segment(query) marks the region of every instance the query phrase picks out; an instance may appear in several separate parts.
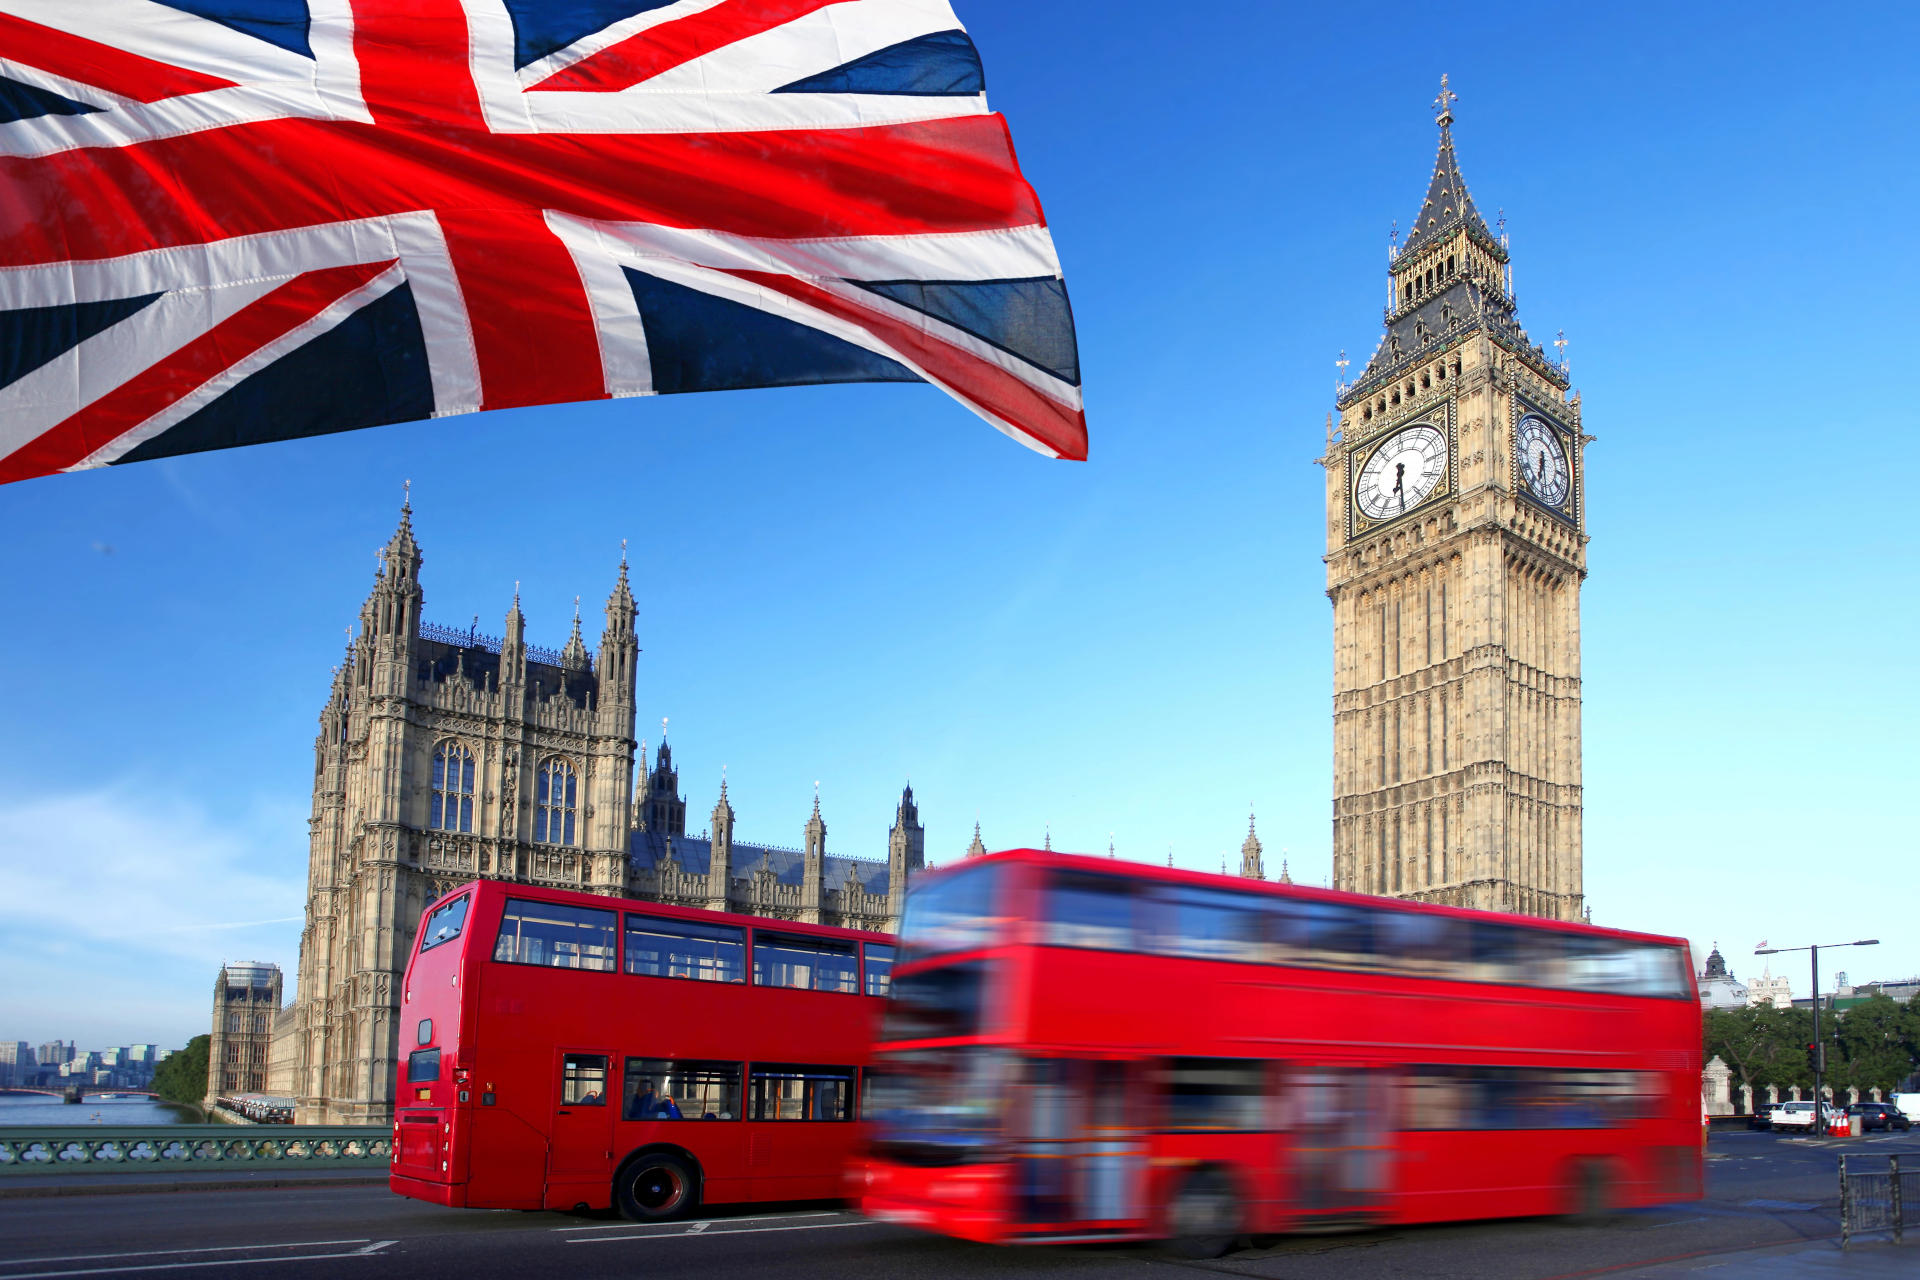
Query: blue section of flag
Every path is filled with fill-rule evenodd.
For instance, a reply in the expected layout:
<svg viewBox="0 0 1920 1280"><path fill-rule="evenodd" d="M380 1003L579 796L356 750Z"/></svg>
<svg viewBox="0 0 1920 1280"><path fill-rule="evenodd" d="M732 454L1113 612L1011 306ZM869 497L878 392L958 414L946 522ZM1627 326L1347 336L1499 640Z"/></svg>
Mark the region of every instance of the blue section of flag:
<svg viewBox="0 0 1920 1280"><path fill-rule="evenodd" d="M0 311L0 389L8 385L152 303L163 294L152 294L111 300Z"/></svg>
<svg viewBox="0 0 1920 1280"><path fill-rule="evenodd" d="M167 6L187 12L265 41L302 56L313 58L309 37L310 15L307 0L159 0Z"/></svg>
<svg viewBox="0 0 1920 1280"><path fill-rule="evenodd" d="M515 67L524 67L612 24L643 12L665 7L676 0L503 0L515 27Z"/></svg>
<svg viewBox="0 0 1920 1280"><path fill-rule="evenodd" d="M57 93L5 77L0 77L0 123L8 123L50 115L76 115L96 112L103 109L73 100Z"/></svg>
<svg viewBox="0 0 1920 1280"><path fill-rule="evenodd" d="M251 375L171 428L122 455L122 463L200 451L331 433L429 417L435 409L428 359L411 286L404 283L350 315L339 324Z"/></svg>
<svg viewBox="0 0 1920 1280"><path fill-rule="evenodd" d="M964 30L931 33L875 51L860 58L780 87L774 92L839 92L926 96L972 95L984 92L984 71L976 49Z"/></svg>
<svg viewBox="0 0 1920 1280"><path fill-rule="evenodd" d="M988 281L851 281L847 282L944 321L1022 359L1076 386L1081 382L1072 316L1064 282L1051 276Z"/></svg>
<svg viewBox="0 0 1920 1280"><path fill-rule="evenodd" d="M898 362L804 324L629 268L623 268L637 302L648 346L654 389L663 394L700 391L845 382L920 381L919 376Z"/></svg>

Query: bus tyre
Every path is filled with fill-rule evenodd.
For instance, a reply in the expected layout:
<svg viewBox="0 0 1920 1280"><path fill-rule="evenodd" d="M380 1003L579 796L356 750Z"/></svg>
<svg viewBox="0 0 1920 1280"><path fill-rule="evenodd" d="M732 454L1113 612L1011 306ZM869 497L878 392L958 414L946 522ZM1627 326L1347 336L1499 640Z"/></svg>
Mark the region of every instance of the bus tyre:
<svg viewBox="0 0 1920 1280"><path fill-rule="evenodd" d="M1600 1160L1584 1160L1575 1164L1569 1190L1569 1216L1578 1225L1595 1226L1606 1223L1614 1209L1613 1186L1606 1163Z"/></svg>
<svg viewBox="0 0 1920 1280"><path fill-rule="evenodd" d="M637 1156L624 1165L616 1176L614 1190L615 1203L623 1217L635 1222L662 1222L682 1217L694 1208L698 1200L695 1173L686 1160L668 1152L654 1152Z"/></svg>
<svg viewBox="0 0 1920 1280"><path fill-rule="evenodd" d="M1224 1173L1216 1169L1198 1169L1182 1180L1169 1207L1167 1223L1169 1239L1165 1245L1170 1253L1183 1259L1206 1259L1219 1257L1231 1248L1239 1236L1240 1221L1232 1184Z"/></svg>

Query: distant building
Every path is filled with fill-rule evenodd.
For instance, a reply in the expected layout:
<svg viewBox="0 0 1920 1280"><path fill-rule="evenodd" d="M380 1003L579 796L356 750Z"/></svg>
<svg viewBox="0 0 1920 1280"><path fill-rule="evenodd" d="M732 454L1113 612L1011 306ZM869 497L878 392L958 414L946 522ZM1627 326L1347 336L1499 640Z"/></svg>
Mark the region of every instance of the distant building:
<svg viewBox="0 0 1920 1280"><path fill-rule="evenodd" d="M1770 961L1764 969L1761 977L1748 984L1748 1005L1753 1006L1768 1005L1779 1008L1792 1008L1791 983L1788 978L1771 976Z"/></svg>
<svg viewBox="0 0 1920 1280"><path fill-rule="evenodd" d="M11 1087L30 1083L37 1064L33 1047L27 1042L21 1041L5 1042L0 1040L0 1087Z"/></svg>
<svg viewBox="0 0 1920 1280"><path fill-rule="evenodd" d="M52 1074L57 1072L58 1068L72 1059L77 1050L77 1046L71 1042L55 1041L40 1044L37 1053L37 1062L42 1071Z"/></svg>
<svg viewBox="0 0 1920 1280"><path fill-rule="evenodd" d="M1748 1007L1749 1001L1749 988L1739 982L1730 971L1716 944L1710 952L1703 970L1697 975L1700 1001L1704 1009L1731 1009Z"/></svg>
<svg viewBox="0 0 1920 1280"><path fill-rule="evenodd" d="M279 967L269 963L251 962L224 965L215 986L208 1065L208 1102L232 1093L265 1093L274 1018L280 1009L283 980Z"/></svg>

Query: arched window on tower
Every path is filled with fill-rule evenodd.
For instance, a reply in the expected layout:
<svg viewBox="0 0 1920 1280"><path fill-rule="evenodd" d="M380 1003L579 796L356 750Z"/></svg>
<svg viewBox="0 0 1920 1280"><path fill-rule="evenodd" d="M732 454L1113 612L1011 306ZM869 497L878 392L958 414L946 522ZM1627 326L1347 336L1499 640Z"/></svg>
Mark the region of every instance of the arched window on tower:
<svg viewBox="0 0 1920 1280"><path fill-rule="evenodd" d="M534 837L535 842L567 845L574 844L577 779L574 769L566 760L554 756L540 765L537 786Z"/></svg>
<svg viewBox="0 0 1920 1280"><path fill-rule="evenodd" d="M472 813L474 787L474 758L471 752L458 742L447 740L438 746L434 754L429 820L430 829L464 833L473 832Z"/></svg>

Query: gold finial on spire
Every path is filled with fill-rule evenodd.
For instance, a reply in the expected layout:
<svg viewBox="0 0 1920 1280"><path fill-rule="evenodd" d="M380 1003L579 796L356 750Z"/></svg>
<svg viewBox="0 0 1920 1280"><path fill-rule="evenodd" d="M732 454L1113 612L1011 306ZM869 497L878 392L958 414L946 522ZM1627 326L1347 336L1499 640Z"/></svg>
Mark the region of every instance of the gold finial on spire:
<svg viewBox="0 0 1920 1280"><path fill-rule="evenodd" d="M1559 329L1554 344L1558 351L1561 368L1564 373L1571 369L1566 354L1568 343L1563 329Z"/></svg>
<svg viewBox="0 0 1920 1280"><path fill-rule="evenodd" d="M574 599L574 620L576 627L580 620L580 596L576 595Z"/></svg>
<svg viewBox="0 0 1920 1280"><path fill-rule="evenodd" d="M409 478L403 481L403 512L410 512L410 500L411 480Z"/></svg>
<svg viewBox="0 0 1920 1280"><path fill-rule="evenodd" d="M666 741L669 718L663 715L662 722L662 737L663 743Z"/></svg>
<svg viewBox="0 0 1920 1280"><path fill-rule="evenodd" d="M1433 103L1436 111L1437 123L1444 129L1454 121L1450 106L1459 97L1450 90L1447 75L1442 74L1440 91Z"/></svg>
<svg viewBox="0 0 1920 1280"><path fill-rule="evenodd" d="M621 547L621 563L624 567L627 563L628 539L622 538L620 543Z"/></svg>

